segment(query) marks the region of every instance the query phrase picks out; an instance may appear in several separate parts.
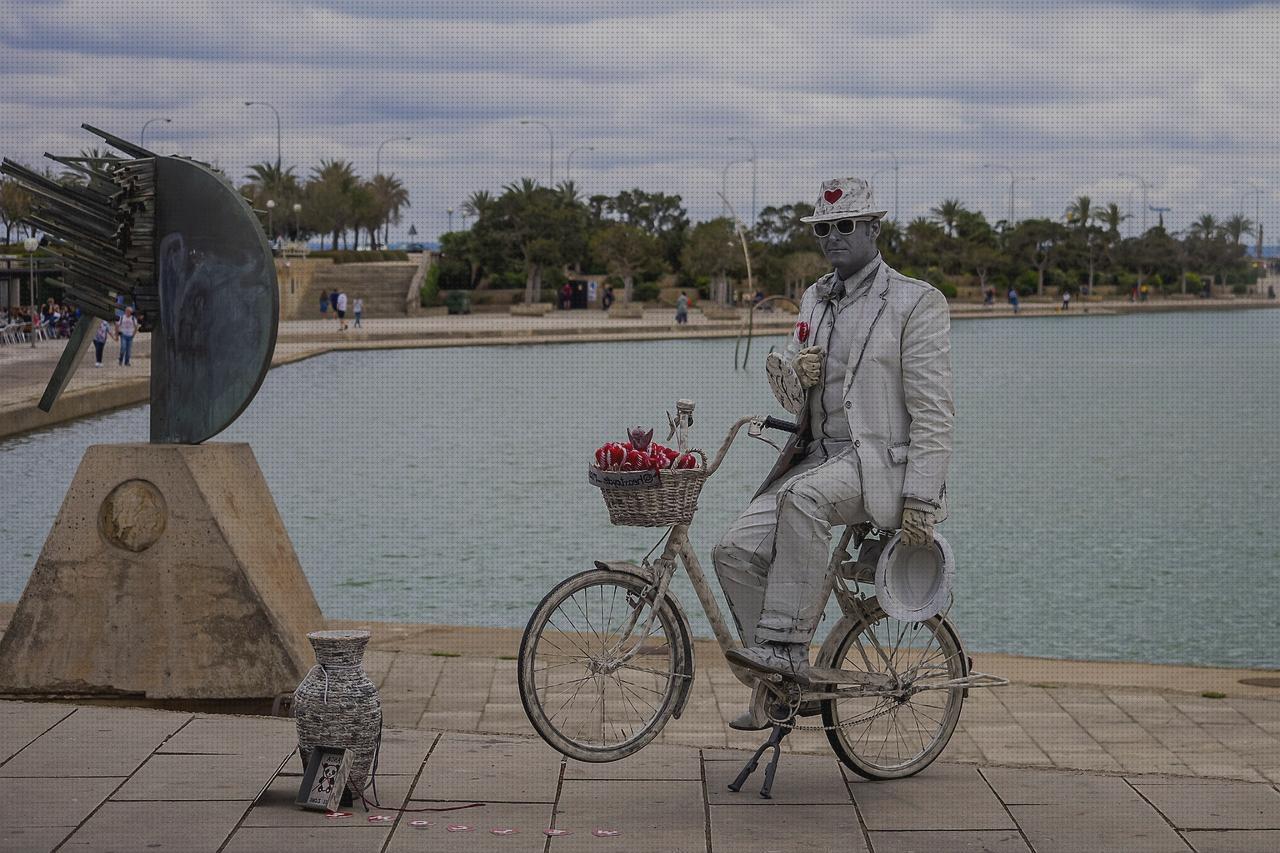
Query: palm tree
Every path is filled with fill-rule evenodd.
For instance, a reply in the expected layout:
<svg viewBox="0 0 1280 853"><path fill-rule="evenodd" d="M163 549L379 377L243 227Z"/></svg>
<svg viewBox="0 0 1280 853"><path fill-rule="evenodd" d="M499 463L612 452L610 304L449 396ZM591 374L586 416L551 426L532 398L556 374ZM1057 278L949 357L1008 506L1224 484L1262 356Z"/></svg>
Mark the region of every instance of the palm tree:
<svg viewBox="0 0 1280 853"><path fill-rule="evenodd" d="M274 201L283 211L291 209L293 203L301 197L301 187L292 167L284 169L274 162L264 162L251 165L245 178L248 182L240 188L241 194L248 198L254 208L259 210L264 209L268 200ZM281 217L281 222L272 221L272 230L278 233L287 222L287 217ZM277 233L268 234L268 239L274 239Z"/></svg>
<svg viewBox="0 0 1280 853"><path fill-rule="evenodd" d="M1081 195L1074 200L1068 208L1065 214L1067 224L1080 228L1086 227L1094 216L1092 210L1092 202L1089 196Z"/></svg>
<svg viewBox="0 0 1280 853"><path fill-rule="evenodd" d="M1192 237L1209 241L1216 239L1220 234L1222 230L1221 226L1213 215L1209 214L1204 214L1190 226L1188 233Z"/></svg>
<svg viewBox="0 0 1280 853"><path fill-rule="evenodd" d="M934 219L942 225L949 236L955 236L955 226L957 220L966 210L959 199L945 199L939 206L931 208L930 212Z"/></svg>
<svg viewBox="0 0 1280 853"><path fill-rule="evenodd" d="M1253 221L1239 214L1237 214L1228 219L1222 226L1222 232L1227 236L1231 237L1233 242L1237 246L1241 244L1242 237L1246 235L1252 236L1255 233Z"/></svg>
<svg viewBox="0 0 1280 853"><path fill-rule="evenodd" d="M1112 201L1104 209L1092 213L1094 220L1101 224L1113 238L1118 236L1120 225L1131 216L1122 214L1117 204Z"/></svg>
<svg viewBox="0 0 1280 853"><path fill-rule="evenodd" d="M479 190L474 192L462 206L463 215L479 219L486 213L492 210L495 200L492 194L486 190Z"/></svg>
<svg viewBox="0 0 1280 853"><path fill-rule="evenodd" d="M409 194L401 181L393 176L379 174L374 177L370 184L370 188L376 201L384 231L383 243L385 247L389 240L389 225L400 221L402 209L409 206Z"/></svg>
<svg viewBox="0 0 1280 853"><path fill-rule="evenodd" d="M352 223L354 194L360 183L352 163L342 160L322 160L320 166L312 168L313 175L307 186L309 216L319 232L332 234L332 249L337 250L338 238Z"/></svg>

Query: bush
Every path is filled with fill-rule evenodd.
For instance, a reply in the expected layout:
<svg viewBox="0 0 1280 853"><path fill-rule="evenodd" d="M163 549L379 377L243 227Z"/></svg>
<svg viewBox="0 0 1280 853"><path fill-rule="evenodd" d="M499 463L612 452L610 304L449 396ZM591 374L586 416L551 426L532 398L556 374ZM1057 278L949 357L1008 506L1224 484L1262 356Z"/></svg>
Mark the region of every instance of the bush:
<svg viewBox="0 0 1280 853"><path fill-rule="evenodd" d="M937 289L948 299L954 299L958 296L958 291L955 285L945 282L932 285Z"/></svg>
<svg viewBox="0 0 1280 853"><path fill-rule="evenodd" d="M1188 291L1199 291L1203 285L1203 280L1201 275L1193 272L1186 273L1186 284Z"/></svg>
<svg viewBox="0 0 1280 853"><path fill-rule="evenodd" d="M1249 290L1249 285L1242 283L1232 284L1231 291L1235 296L1241 296L1247 294Z"/></svg>
<svg viewBox="0 0 1280 853"><path fill-rule="evenodd" d="M467 314L471 313L469 293L466 291L450 291L445 297L444 302L448 310L448 314Z"/></svg>
<svg viewBox="0 0 1280 853"><path fill-rule="evenodd" d="M635 283L633 286L633 301L651 302L655 302L659 299L660 288L657 282L645 282L643 283Z"/></svg>
<svg viewBox="0 0 1280 853"><path fill-rule="evenodd" d="M420 306L425 307L437 307L442 304L440 294L439 282L440 278L440 264L432 264L425 275L423 283L420 288Z"/></svg>
<svg viewBox="0 0 1280 853"><path fill-rule="evenodd" d="M409 261L408 253L403 251L395 250L358 251L354 250L339 250L335 251L318 251L309 253L310 258L331 258L336 265L352 263L361 263L395 261Z"/></svg>
<svg viewBox="0 0 1280 853"><path fill-rule="evenodd" d="M1036 271L1032 269L1025 269L1020 272L1015 280L1015 286L1021 296L1030 296L1036 293L1038 286L1038 276Z"/></svg>

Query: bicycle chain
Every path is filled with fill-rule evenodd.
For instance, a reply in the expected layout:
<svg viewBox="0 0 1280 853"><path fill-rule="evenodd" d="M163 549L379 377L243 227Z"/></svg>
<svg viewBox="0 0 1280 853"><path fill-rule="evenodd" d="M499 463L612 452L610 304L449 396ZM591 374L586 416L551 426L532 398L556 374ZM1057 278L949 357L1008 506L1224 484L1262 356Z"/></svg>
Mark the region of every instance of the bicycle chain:
<svg viewBox="0 0 1280 853"><path fill-rule="evenodd" d="M828 732L868 722L893 711L902 706L900 702L886 707L867 716L863 716L853 720L835 725L812 726L791 722L780 722L770 718L770 723L794 731ZM795 719L794 712L791 719Z"/></svg>

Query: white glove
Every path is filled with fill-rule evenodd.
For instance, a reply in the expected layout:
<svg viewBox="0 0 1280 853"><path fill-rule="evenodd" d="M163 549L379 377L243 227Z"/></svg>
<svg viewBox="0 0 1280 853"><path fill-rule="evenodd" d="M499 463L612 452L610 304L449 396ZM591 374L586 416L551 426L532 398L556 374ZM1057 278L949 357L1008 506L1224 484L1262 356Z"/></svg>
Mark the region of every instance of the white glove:
<svg viewBox="0 0 1280 853"><path fill-rule="evenodd" d="M793 368L800 381L802 388L807 389L818 384L821 377L824 352L822 348L817 346L802 348L793 361Z"/></svg>
<svg viewBox="0 0 1280 853"><path fill-rule="evenodd" d="M934 535L934 521L933 512L908 507L903 510L901 530L901 540L905 545L920 546L932 543Z"/></svg>

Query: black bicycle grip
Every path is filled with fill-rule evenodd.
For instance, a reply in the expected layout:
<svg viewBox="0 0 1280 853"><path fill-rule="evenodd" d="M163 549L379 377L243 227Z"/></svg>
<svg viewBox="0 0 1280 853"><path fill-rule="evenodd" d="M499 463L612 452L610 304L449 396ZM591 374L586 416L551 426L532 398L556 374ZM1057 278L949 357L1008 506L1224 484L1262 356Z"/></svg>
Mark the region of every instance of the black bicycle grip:
<svg viewBox="0 0 1280 853"><path fill-rule="evenodd" d="M764 426L770 428L792 433L797 433L799 429L798 424L775 418L771 416L767 416L764 421Z"/></svg>

